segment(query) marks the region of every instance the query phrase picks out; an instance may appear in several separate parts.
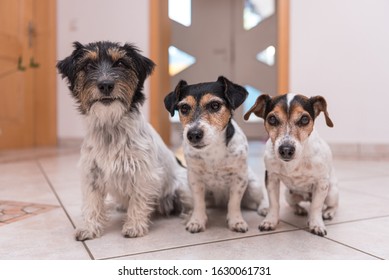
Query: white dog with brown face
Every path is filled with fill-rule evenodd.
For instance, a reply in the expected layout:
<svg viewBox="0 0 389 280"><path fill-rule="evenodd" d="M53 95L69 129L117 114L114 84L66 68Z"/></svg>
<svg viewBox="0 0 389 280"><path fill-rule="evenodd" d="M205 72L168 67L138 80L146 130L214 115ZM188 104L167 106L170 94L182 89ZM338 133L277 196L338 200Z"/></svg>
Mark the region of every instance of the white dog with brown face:
<svg viewBox="0 0 389 280"><path fill-rule="evenodd" d="M188 170L188 177L193 196L194 206L193 212L186 228L189 232L194 233L205 230L207 221L206 202L210 202L212 206L227 206L227 223L230 230L240 232L248 231L248 226L241 213L241 205L246 208L256 210L262 215L262 208L267 207L267 202L264 196L262 184L249 167L247 162L248 144L246 137L236 122L232 119L233 111L242 104L247 96L247 91L242 87L229 81L224 77L219 77L217 81L192 85L188 85L185 81L181 81L173 91L165 98L165 106L172 116L177 108L179 112L180 120L184 129L183 133L184 137L183 145L185 158Z"/></svg>
<svg viewBox="0 0 389 280"><path fill-rule="evenodd" d="M267 142L264 159L266 168L265 176L270 205L268 214L259 227L261 231L274 230L279 221L279 190L281 181L287 187L286 200L295 210L295 214L302 215L308 214L308 223L310 231L316 235L323 236L327 234L323 219L332 219L338 207L338 195L337 180L333 170L331 150L326 142L320 137L314 128L314 119L323 111L326 123L330 127L334 126L328 114L326 100L320 96L308 98L302 95L288 94L271 98L268 94L259 96L256 102L243 118L247 120L252 113L265 120L264 124L270 138ZM299 203L303 201L310 201L309 213Z"/></svg>

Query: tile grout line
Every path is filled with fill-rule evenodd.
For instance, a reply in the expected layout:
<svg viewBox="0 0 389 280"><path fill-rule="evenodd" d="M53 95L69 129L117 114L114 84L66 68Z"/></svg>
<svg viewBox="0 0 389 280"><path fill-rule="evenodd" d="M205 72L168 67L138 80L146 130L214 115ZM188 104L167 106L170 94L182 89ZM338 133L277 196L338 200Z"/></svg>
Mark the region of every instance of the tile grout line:
<svg viewBox="0 0 389 280"><path fill-rule="evenodd" d="M245 239L258 237L271 235L290 232L297 231L303 231L302 229L296 228L292 229L283 231L272 232L272 231L260 234L253 235L249 236L245 236L234 238L230 238L219 240L209 241L195 244L191 244L178 246L162 249L153 250L130 254L126 254L117 256L101 258L100 260L104 260L115 259L119 258L124 257L136 256L151 253L162 252L179 249L204 245L226 242Z"/></svg>
<svg viewBox="0 0 389 280"><path fill-rule="evenodd" d="M335 222L334 223L326 224L325 223L326 227L337 225L339 225L351 223L364 221L378 219L385 218L389 218L389 215L383 215L381 216L377 216L365 218L356 219L352 220ZM282 219L279 220L282 221L284 223L302 230L308 229L308 226L301 226L291 223L293 222L288 222Z"/></svg>
<svg viewBox="0 0 389 280"><path fill-rule="evenodd" d="M356 219L347 221L334 222L334 223L328 224L325 226L329 226L338 225L351 223L365 221L377 219L388 218L389 216L389 215L383 215L381 216L377 216L365 218Z"/></svg>
<svg viewBox="0 0 389 280"><path fill-rule="evenodd" d="M367 252L349 245L333 239L326 236L323 237L323 238L349 248L360 252L367 255L371 256L380 260L385 260L385 259ZM389 215L382 215L384 216L379 216L367 218L341 222L331 224L327 224L326 227L328 227L345 224L351 223L377 219L388 218L389 216ZM283 222L298 228L308 233L310 233L309 229L307 226L303 227L299 227L295 225L291 224L288 223L283 220L282 219Z"/></svg>
<svg viewBox="0 0 389 280"><path fill-rule="evenodd" d="M370 256L376 258L380 260L385 260L385 259L380 257L364 251L362 250L349 245L333 239L332 238L324 237L325 239L329 240L338 244L349 248L357 251Z"/></svg>
<svg viewBox="0 0 389 280"><path fill-rule="evenodd" d="M35 161L43 175L50 188L60 205L64 212L74 229L76 228L75 224L67 211L59 196L55 190L51 182L41 164L37 158ZM93 260L95 259L88 247L83 240L82 243L90 258Z"/></svg>

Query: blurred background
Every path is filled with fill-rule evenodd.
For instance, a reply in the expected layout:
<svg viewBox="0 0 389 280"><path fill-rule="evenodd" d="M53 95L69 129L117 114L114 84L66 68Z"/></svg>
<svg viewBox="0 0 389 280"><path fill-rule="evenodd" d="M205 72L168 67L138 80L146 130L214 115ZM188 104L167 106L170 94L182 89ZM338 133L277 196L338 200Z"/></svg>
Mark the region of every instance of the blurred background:
<svg viewBox="0 0 389 280"><path fill-rule="evenodd" d="M231 80L246 87L249 92L248 100L235 114L235 118L244 129L250 140L266 140L262 121L254 117L248 122L242 121L242 115L254 102L258 95L265 93L272 95L290 92L303 94L308 96L321 95L327 99L329 113L335 125L333 129L325 126L324 118L320 116L316 123L320 134L330 143L336 155L368 157L389 157L389 63L389 16L389 1L382 0L130 0L0 0L0 152L24 148L55 146L65 143L81 141L85 132L82 120L70 95L66 84L56 72L55 63L72 53L72 42L88 43L99 40L134 43L158 65L144 89L148 100L142 110L147 118L162 136L166 143L176 147L180 141L180 126L176 118L170 118L163 105L163 98L172 90L180 79L193 83L216 80L219 75L224 75Z"/></svg>

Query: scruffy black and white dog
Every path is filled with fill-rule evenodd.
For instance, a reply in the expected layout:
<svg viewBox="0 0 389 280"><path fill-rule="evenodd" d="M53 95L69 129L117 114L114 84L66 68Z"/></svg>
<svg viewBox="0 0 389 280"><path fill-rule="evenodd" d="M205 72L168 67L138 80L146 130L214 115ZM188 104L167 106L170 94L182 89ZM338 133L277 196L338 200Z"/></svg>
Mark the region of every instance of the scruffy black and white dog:
<svg viewBox="0 0 389 280"><path fill-rule="evenodd" d="M215 206L227 206L227 223L230 230L244 232L248 231L248 226L241 213L241 205L246 208L257 210L261 215L266 212L267 202L262 184L249 167L247 162L248 150L248 144L247 139L240 127L232 118L234 110L240 106L246 98L248 93L243 87L233 83L224 77L220 76L217 81L190 85L183 80L176 86L175 90L165 97L165 108L173 115L177 109L184 129L184 138L183 142L184 154L188 169L188 177L193 196L194 208L191 217L186 226L187 230L192 233L200 232L205 230L207 220L206 207L206 201L210 202Z"/></svg>
<svg viewBox="0 0 389 280"><path fill-rule="evenodd" d="M185 210L191 207L190 193L187 183L186 170L178 164L173 154L166 146L158 134L144 118L139 109L145 98L142 91L145 79L153 70L154 64L151 60L141 55L138 49L130 44L121 44L104 41L83 45L78 42L74 42L74 51L70 56L58 62L57 67L63 78L67 78L70 91L77 102L79 110L84 117L87 125L87 133L82 146L80 164L82 168L83 210L85 225L76 229L76 239L80 241L100 237L107 218L105 199L109 194L116 199L122 208L127 209L127 214L121 233L126 237L139 237L147 234L151 215L155 210L163 214L168 214L174 210Z"/></svg>

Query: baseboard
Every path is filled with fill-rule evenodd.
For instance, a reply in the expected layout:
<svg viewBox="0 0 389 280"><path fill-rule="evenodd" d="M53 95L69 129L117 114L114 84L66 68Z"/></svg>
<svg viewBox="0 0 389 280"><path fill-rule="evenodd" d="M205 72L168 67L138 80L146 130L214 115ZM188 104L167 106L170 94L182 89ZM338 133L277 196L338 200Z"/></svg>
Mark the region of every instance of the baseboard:
<svg viewBox="0 0 389 280"><path fill-rule="evenodd" d="M360 159L383 160L389 160L389 144L378 144L356 143L329 143L335 158L349 158Z"/></svg>
<svg viewBox="0 0 389 280"><path fill-rule="evenodd" d="M58 147L63 148L80 148L82 144L83 139L81 138L59 138L58 141Z"/></svg>

